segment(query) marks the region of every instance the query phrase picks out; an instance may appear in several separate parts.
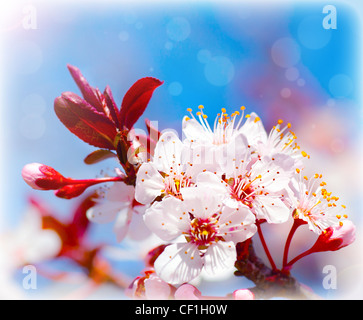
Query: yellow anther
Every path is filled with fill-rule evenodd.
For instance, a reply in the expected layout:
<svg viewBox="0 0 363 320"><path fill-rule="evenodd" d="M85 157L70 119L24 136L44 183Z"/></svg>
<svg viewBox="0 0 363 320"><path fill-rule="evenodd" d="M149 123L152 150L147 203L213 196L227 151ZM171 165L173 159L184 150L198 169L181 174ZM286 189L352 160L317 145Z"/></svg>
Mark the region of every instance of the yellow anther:
<svg viewBox="0 0 363 320"><path fill-rule="evenodd" d="M248 114L244 117L246 118L250 118L250 114Z"/></svg>
<svg viewBox="0 0 363 320"><path fill-rule="evenodd" d="M208 116L204 114L203 113L203 118L206 119L208 118Z"/></svg>
<svg viewBox="0 0 363 320"><path fill-rule="evenodd" d="M190 120L190 118L186 116L185 119L186 121Z"/></svg>
<svg viewBox="0 0 363 320"><path fill-rule="evenodd" d="M204 109L204 106L203 105L199 105L198 108L200 109Z"/></svg>
<svg viewBox="0 0 363 320"><path fill-rule="evenodd" d="M224 108L221 109L222 113L226 113L226 109Z"/></svg>
<svg viewBox="0 0 363 320"><path fill-rule="evenodd" d="M287 128L291 128L291 123L288 123L287 126Z"/></svg>
<svg viewBox="0 0 363 320"><path fill-rule="evenodd" d="M284 120L280 119L277 121L280 126L283 122L283 121Z"/></svg>
<svg viewBox="0 0 363 320"><path fill-rule="evenodd" d="M298 168L296 168L296 172L299 173L300 173L300 169Z"/></svg>
<svg viewBox="0 0 363 320"><path fill-rule="evenodd" d="M245 106L241 106L240 109L241 110L245 110Z"/></svg>
<svg viewBox="0 0 363 320"><path fill-rule="evenodd" d="M191 108L187 108L188 113L189 112L192 112L192 109Z"/></svg>
<svg viewBox="0 0 363 320"><path fill-rule="evenodd" d="M254 121L256 123L261 120L259 117L256 117Z"/></svg>
<svg viewBox="0 0 363 320"><path fill-rule="evenodd" d="M301 151L301 153L303 157L307 157L308 155L305 151Z"/></svg>
<svg viewBox="0 0 363 320"><path fill-rule="evenodd" d="M197 112L196 115L199 116L203 113L200 112Z"/></svg>

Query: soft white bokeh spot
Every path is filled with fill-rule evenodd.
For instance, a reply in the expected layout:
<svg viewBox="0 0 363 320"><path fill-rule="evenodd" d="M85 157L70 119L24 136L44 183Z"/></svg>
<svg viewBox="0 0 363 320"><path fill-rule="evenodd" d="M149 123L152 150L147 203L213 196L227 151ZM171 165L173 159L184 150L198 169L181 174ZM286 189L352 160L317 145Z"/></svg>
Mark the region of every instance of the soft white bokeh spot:
<svg viewBox="0 0 363 320"><path fill-rule="evenodd" d="M211 59L211 54L209 50L203 49L201 50L197 53L197 57L198 61L205 64L206 63Z"/></svg>
<svg viewBox="0 0 363 320"><path fill-rule="evenodd" d="M169 38L170 39L177 42L186 40L189 37L191 30L190 24L187 19L186 19L182 17L175 17L168 22L166 27L166 31Z"/></svg>
<svg viewBox="0 0 363 320"><path fill-rule="evenodd" d="M309 49L315 50L320 49L326 46L329 42L332 36L332 29L324 29L322 23L323 19L323 15L320 16L309 16L302 20L298 27L297 34L299 42L305 47Z"/></svg>
<svg viewBox="0 0 363 320"><path fill-rule="evenodd" d="M20 74L31 74L37 72L41 66L43 61L43 53L40 47L36 43L31 41L26 40L18 43L14 43L13 54L11 58L14 62L14 67L16 72Z"/></svg>
<svg viewBox="0 0 363 320"><path fill-rule="evenodd" d="M293 67L286 69L285 74L286 79L289 81L296 81L299 77L299 70L297 68Z"/></svg>
<svg viewBox="0 0 363 320"><path fill-rule="evenodd" d="M126 31L121 31L118 36L121 41L127 41L129 38L129 33Z"/></svg>
<svg viewBox="0 0 363 320"><path fill-rule="evenodd" d="M337 74L330 79L329 84L329 90L331 94L335 97L346 97L350 95L352 93L353 89L353 82L350 77L344 74Z"/></svg>
<svg viewBox="0 0 363 320"><path fill-rule="evenodd" d="M44 119L42 116L29 114L21 118L20 122L19 123L19 128L20 132L25 139L31 140L35 140L39 139L44 135L46 128L46 124Z"/></svg>
<svg viewBox="0 0 363 320"><path fill-rule="evenodd" d="M298 63L300 59L300 48L296 41L288 37L278 39L272 46L271 49L271 57L274 63L279 66L284 68L288 68L292 67Z"/></svg>
<svg viewBox="0 0 363 320"><path fill-rule="evenodd" d="M169 87L168 85L168 90L171 95L174 96L178 96L182 93L183 89L182 85L178 82L175 81L175 82L170 83Z"/></svg>
<svg viewBox="0 0 363 320"><path fill-rule="evenodd" d="M207 81L213 85L218 86L224 86L230 83L233 78L235 73L235 69L233 63L226 57L220 56L213 57L206 63L204 71Z"/></svg>
<svg viewBox="0 0 363 320"><path fill-rule="evenodd" d="M291 95L291 89L287 88L283 88L280 92L281 97L285 98L289 98Z"/></svg>

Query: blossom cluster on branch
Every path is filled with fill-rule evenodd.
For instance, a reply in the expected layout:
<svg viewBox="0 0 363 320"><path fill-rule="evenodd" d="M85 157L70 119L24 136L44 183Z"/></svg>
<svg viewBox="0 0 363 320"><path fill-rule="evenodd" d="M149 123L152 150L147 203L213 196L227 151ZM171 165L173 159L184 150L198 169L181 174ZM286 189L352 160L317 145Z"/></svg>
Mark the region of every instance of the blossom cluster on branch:
<svg viewBox="0 0 363 320"><path fill-rule="evenodd" d="M25 164L22 173L24 180L34 189L55 190L55 196L68 199L80 196L87 188L102 183L113 183L110 187L92 197L92 204L83 212L90 221L97 223L113 222L116 239L120 243L127 235L140 241L154 234L165 242L151 251L145 259L146 269L130 285L126 291L129 296L136 298L166 299L171 298L201 299L205 298L199 290L190 283L204 273L214 276L236 267L236 275L243 275L255 282L256 286L262 288L261 281L254 276L269 270L271 277L264 277L263 281L283 286L292 281L290 270L299 259L316 252L335 251L354 242L355 226L348 218L345 206L338 197L329 192L320 172L309 176L305 173L309 156L298 144L290 123L279 120L270 132L266 132L261 120L254 112L247 114L244 106L229 114L224 107L210 123L202 105L198 106L197 112L187 109L188 115L182 119L182 138L173 129L160 131L146 119L147 134L137 133L133 127L146 108L154 92L164 82L150 77L140 79L127 91L119 109L108 86L103 93L97 88L91 87L76 66L67 65L84 98L68 91L55 99L54 108L57 116L66 127L79 138L98 149L85 158L85 164L92 164L110 158L117 159L120 166L115 169L115 176L80 180L65 177L53 168L39 163ZM277 267L263 235L261 225L279 224L287 222L292 219L292 228L286 238L281 269ZM289 261L289 248L296 229L304 225L317 235L316 243L308 250ZM257 261L251 248L254 236L259 237L272 268ZM254 290L240 289L224 298L250 299L255 297ZM254 263L254 268L243 268Z"/></svg>

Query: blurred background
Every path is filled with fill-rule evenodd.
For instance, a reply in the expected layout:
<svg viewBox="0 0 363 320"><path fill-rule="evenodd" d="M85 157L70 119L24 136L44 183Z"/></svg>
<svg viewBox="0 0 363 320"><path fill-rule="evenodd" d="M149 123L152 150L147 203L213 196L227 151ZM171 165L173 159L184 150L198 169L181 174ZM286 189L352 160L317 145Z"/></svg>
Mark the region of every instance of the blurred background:
<svg viewBox="0 0 363 320"><path fill-rule="evenodd" d="M322 173L329 187L348 207L349 217L357 226L357 240L353 245L336 252L316 254L298 262L292 272L294 276L324 298L363 299L361 218L362 206L362 107L361 103L362 55L362 10L357 1L283 1L274 3L249 1L227 2L178 2L78 1L71 2L15 1L0 10L2 55L1 112L1 221L0 232L11 235L24 220L24 215L29 209L28 196L33 196L49 205L60 219L67 219L78 201L58 199L51 193L31 190L22 180L21 171L25 164L35 162L48 164L69 178L91 178L112 170L118 164L112 159L89 167L82 161L94 148L84 143L68 131L57 118L53 109L53 100L64 91L80 93L66 67L68 63L78 67L91 85L103 89L107 84L111 86L115 100L119 106L128 88L141 77L150 76L166 81L155 92L145 113L136 126L145 130L144 119L158 121L159 129L173 128L181 134L181 120L187 109L203 104L210 120L224 106L230 113L244 105L247 112L257 112L268 131L280 118L292 124L301 146L311 155L307 170ZM119 251L135 244L127 242L117 245L110 225L91 225L89 240L94 243L110 243L109 255L112 265L132 279L143 269L143 262ZM37 290L27 290L22 287L23 273L17 271L11 281L18 295L28 298L62 298L80 285L50 280L39 274ZM221 295L252 284L241 278L229 278L219 282L205 282L199 287L204 294ZM273 255L279 265L286 236L291 226L290 222L264 230ZM310 247L316 238L310 231L298 230L291 249L291 257ZM333 289L323 288L324 268L333 264L337 273L337 286ZM125 298L121 292L111 286L94 291L90 296L100 298ZM49 269L74 271L76 267L66 261L48 262Z"/></svg>

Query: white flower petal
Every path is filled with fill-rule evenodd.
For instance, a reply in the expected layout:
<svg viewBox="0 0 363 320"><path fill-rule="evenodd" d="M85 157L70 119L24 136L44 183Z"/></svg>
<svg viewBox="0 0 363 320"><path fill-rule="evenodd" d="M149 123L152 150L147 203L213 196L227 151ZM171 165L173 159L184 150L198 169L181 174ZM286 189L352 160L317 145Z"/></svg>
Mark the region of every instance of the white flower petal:
<svg viewBox="0 0 363 320"><path fill-rule="evenodd" d="M190 243L179 243L175 244L172 244L166 247L161 255L156 260L154 266L157 275L163 280L171 284L179 284L191 281L199 275L203 265L203 261L196 246Z"/></svg>
<svg viewBox="0 0 363 320"><path fill-rule="evenodd" d="M115 182L107 192L106 198L108 201L123 202L129 202L129 203L133 201L135 192L135 187L127 184L123 182Z"/></svg>
<svg viewBox="0 0 363 320"><path fill-rule="evenodd" d="M289 217L290 213L290 209L277 197L269 196L258 196L258 203L254 207L255 212L258 219L266 219L268 223L282 223L287 221Z"/></svg>
<svg viewBox="0 0 363 320"><path fill-rule="evenodd" d="M214 275L225 271L233 266L236 260L236 250L235 245L232 241L226 242L220 241L209 246L204 256L204 270L209 274Z"/></svg>
<svg viewBox="0 0 363 320"><path fill-rule="evenodd" d="M256 113L252 112L249 117L243 125L239 132L241 132L245 134L247 138L250 145L255 146L260 142L265 143L267 140L267 134L264 128L263 124L261 120L257 121L255 119L259 117Z"/></svg>
<svg viewBox="0 0 363 320"><path fill-rule="evenodd" d="M181 193L183 198L183 205L186 211L192 214L197 218L205 219L212 216L212 215L220 210L222 203L222 195L216 193L213 189L205 187L190 187L181 189Z"/></svg>
<svg viewBox="0 0 363 320"><path fill-rule="evenodd" d="M165 185L163 181L163 178L155 166L151 163L143 163L139 169L137 174L135 194L135 198L139 203L146 204L150 204L155 198L161 194L161 190L165 189Z"/></svg>
<svg viewBox="0 0 363 320"><path fill-rule="evenodd" d="M227 196L228 194L228 185L222 180L220 176L211 172L203 172L197 175L196 182L197 187L213 189L216 193Z"/></svg>
<svg viewBox="0 0 363 320"><path fill-rule="evenodd" d="M146 206L137 206L135 207L134 207L132 219L129 225L129 229L128 236L131 240L140 241L145 239L149 237L151 233L149 229L145 224L143 217L144 212L146 208Z"/></svg>
<svg viewBox="0 0 363 320"><path fill-rule="evenodd" d="M132 208L124 208L126 209L120 211L117 216L116 219L115 223L113 227L113 230L116 235L116 238L117 242L121 242L124 238L129 230L129 226L131 222L133 217Z"/></svg>
<svg viewBox="0 0 363 320"><path fill-rule="evenodd" d="M54 258L59 252L61 248L62 244L61 239L55 231L51 230L43 230L39 229L37 234L34 234L33 237L28 239L27 247L24 251L24 259L23 263L27 263L34 264L41 262L47 259Z"/></svg>
<svg viewBox="0 0 363 320"><path fill-rule="evenodd" d="M219 234L227 241L232 241L235 243L242 242L249 238L253 236L257 230L255 223L255 217L249 209L245 206L241 205L237 209L224 206L221 213L219 220Z"/></svg>
<svg viewBox="0 0 363 320"><path fill-rule="evenodd" d="M147 209L144 215L144 221L147 227L158 236L163 240L168 241L175 239L178 236L182 234L182 232L189 230L190 225L190 221L188 213L183 209L182 205L182 201L173 197L168 197L159 202L154 203L151 207Z"/></svg>
<svg viewBox="0 0 363 320"><path fill-rule="evenodd" d="M197 120L193 119L188 120L187 121L185 116L182 123L182 127L183 133L188 141L196 141L199 143L208 143L212 142L212 138L210 135Z"/></svg>
<svg viewBox="0 0 363 320"><path fill-rule="evenodd" d="M128 208L130 204L126 203L106 201L98 204L97 204L89 209L88 209L86 214L89 220L95 223L99 223L102 224L112 222L116 217L119 212Z"/></svg>
<svg viewBox="0 0 363 320"><path fill-rule="evenodd" d="M223 165L224 171L227 172L231 167L233 168L236 162L239 163L239 161L249 158L253 149L249 144L247 139L244 133L240 132L234 135L232 139L226 144L224 146L225 160L224 158Z"/></svg>
<svg viewBox="0 0 363 320"><path fill-rule="evenodd" d="M264 187L266 189L263 191L276 192L282 190L287 187L294 173L294 165L295 161L290 156L283 154L273 154L271 158L269 157L264 157L259 161L258 161L252 166L253 178L261 175L261 179L256 182L260 187Z"/></svg>
<svg viewBox="0 0 363 320"><path fill-rule="evenodd" d="M184 146L183 144L174 132L168 131L161 135L156 145L154 152L153 164L155 165L158 170L168 174L171 168L174 168L179 165L181 161L181 157Z"/></svg>

